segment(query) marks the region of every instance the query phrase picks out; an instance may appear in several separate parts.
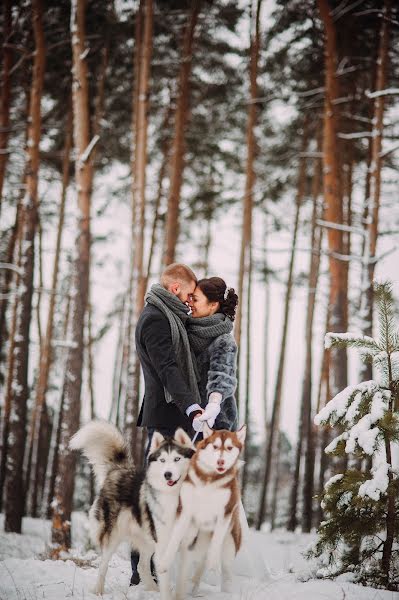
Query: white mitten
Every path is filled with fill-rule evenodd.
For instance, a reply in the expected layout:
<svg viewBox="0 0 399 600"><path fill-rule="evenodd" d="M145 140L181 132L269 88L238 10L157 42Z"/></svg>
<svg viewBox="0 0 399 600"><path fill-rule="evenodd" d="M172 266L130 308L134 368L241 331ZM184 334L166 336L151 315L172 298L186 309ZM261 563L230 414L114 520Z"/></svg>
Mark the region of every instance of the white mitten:
<svg viewBox="0 0 399 600"><path fill-rule="evenodd" d="M203 422L201 419L204 413L202 413L202 414L195 417L192 422L192 426L195 432L199 432L202 431L203 427Z"/></svg>
<svg viewBox="0 0 399 600"><path fill-rule="evenodd" d="M222 399L222 395L217 392L212 392L209 397L209 401L205 408L205 410L197 419L200 421L207 421L209 427L212 428L215 422L216 418L220 412L220 404Z"/></svg>

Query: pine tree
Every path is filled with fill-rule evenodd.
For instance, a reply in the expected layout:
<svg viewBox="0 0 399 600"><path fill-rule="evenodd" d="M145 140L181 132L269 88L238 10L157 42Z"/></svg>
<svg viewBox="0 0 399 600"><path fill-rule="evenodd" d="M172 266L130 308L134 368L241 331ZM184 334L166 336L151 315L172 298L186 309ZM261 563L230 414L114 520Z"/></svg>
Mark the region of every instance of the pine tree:
<svg viewBox="0 0 399 600"><path fill-rule="evenodd" d="M319 575L329 577L350 571L354 573L359 582L392 590L399 590L399 476L392 466L392 445L399 440L399 333L395 325L395 305L390 283L374 285L374 293L378 311L379 331L378 339L349 333L342 334L326 333L325 343L327 347L335 346L359 348L363 360L373 363L379 374L379 378L347 387L333 398L315 417L315 425L341 426L344 431L325 448L326 453L340 456L349 454L360 459L373 458L373 465L369 473L354 467L334 476L326 483L321 504L327 518L318 529L319 538L309 555L323 558L324 565L319 571Z"/></svg>

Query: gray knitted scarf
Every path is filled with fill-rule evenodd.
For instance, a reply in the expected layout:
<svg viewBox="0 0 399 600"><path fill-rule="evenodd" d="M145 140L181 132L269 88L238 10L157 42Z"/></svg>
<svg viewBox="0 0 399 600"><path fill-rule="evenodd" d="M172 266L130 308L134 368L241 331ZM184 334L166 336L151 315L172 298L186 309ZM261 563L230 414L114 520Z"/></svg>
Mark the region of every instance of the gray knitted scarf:
<svg viewBox="0 0 399 600"><path fill-rule="evenodd" d="M195 360L192 354L188 337L185 325L189 317L188 314L189 309L178 297L168 291L159 284L154 284L145 297L146 302L158 308L168 319L171 331L172 343L175 352L177 363L183 375L192 394L193 399L193 403L201 403L197 382L197 372ZM165 399L169 404L173 399L168 391L164 387Z"/></svg>
<svg viewBox="0 0 399 600"><path fill-rule="evenodd" d="M224 313L216 313L215 314L207 317L201 317L197 318L189 317L186 326L190 345L195 355L199 355L202 351L206 349L215 338L223 334L230 333L233 328L233 323Z"/></svg>

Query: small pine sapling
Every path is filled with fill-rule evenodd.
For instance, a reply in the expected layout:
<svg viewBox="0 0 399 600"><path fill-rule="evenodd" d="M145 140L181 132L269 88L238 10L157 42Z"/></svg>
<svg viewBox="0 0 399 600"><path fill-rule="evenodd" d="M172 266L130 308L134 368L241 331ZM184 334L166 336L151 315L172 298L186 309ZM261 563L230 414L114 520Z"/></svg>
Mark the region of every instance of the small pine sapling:
<svg viewBox="0 0 399 600"><path fill-rule="evenodd" d="M343 473L334 476L326 483L321 500L326 520L321 523L318 530L318 539L307 555L320 558L322 565L318 572L320 577L332 577L352 571L354 579L364 584L399 591L399 473L392 461L392 448L399 443L399 336L395 323L395 305L390 283L384 283L373 286L378 312L379 334L377 339L350 333L327 333L325 337L325 347L340 346L359 348L362 359L374 363L378 375L377 379L349 386L334 397L314 418L315 425L339 426L342 432L324 449L327 454L338 456L350 455L358 460L350 462L361 466L368 463L366 459L372 457L371 471L350 467Z"/></svg>

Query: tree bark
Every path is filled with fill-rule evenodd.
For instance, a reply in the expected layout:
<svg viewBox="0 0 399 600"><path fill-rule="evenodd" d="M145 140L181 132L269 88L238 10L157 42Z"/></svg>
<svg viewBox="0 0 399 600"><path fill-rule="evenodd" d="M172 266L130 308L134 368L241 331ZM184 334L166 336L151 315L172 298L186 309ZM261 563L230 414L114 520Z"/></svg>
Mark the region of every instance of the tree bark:
<svg viewBox="0 0 399 600"><path fill-rule="evenodd" d="M132 252L133 256L132 271L132 288L133 294L131 316L132 322L129 326L128 342L129 346L127 357L127 382L125 412L125 433L134 456L136 456L136 441L139 393L140 366L132 338L136 322L144 304L146 278L143 267L144 263L144 244L146 193L147 138L148 126L150 68L152 52L153 20L153 0L143 0L143 41L137 49L139 57L138 84L136 106L137 110L135 125L136 142L134 152L134 169L132 175L133 182L132 191Z"/></svg>
<svg viewBox="0 0 399 600"><path fill-rule="evenodd" d="M1 288L4 295L0 300L0 364L3 360L3 351L7 337L7 330L6 317L8 308L11 285L13 277L15 278L15 272L11 269L6 269L2 278L2 283ZM18 225L20 221L21 209L21 203L19 202L17 207L15 221L10 233L4 263L13 264L16 244L18 235Z"/></svg>
<svg viewBox="0 0 399 600"><path fill-rule="evenodd" d="M311 423L312 359L313 320L320 260L322 230L316 224L320 212L319 203L321 187L321 166L320 159L316 158L314 162L314 169L312 187L313 204L311 238L311 249L308 280L308 290L306 324L306 349L304 375L302 387L301 408L300 413L293 479L290 494L289 517L287 525L288 530L295 531L297 524L297 503L300 473L300 468L303 452L304 442L312 452L311 440L306 435L312 436ZM308 493L312 494L313 489L309 489ZM308 456L305 454L305 462Z"/></svg>
<svg viewBox="0 0 399 600"><path fill-rule="evenodd" d="M337 76L337 57L336 32L327 0L316 0L325 31L325 97L323 143L323 182L327 221L333 224L343 224L342 194L340 176L339 152L337 134L337 114L336 101L339 96ZM342 231L332 226L328 228L329 263L330 279L330 293L329 302L331 314L330 323L332 332L346 332L347 298L347 290L345 285L347 264L337 256L343 254L343 236ZM330 355L331 393L333 397L347 385L347 356L345 348L332 348Z"/></svg>
<svg viewBox="0 0 399 600"><path fill-rule="evenodd" d="M64 223L66 195L69 183L70 161L70 156L72 144L72 110L70 109L67 117L65 129L65 142L63 156L62 183L62 189L59 210L56 244L48 312L46 331L39 363L39 371L35 404L32 416L30 438L30 451L32 459L28 461L27 473L29 477L30 499L30 507L32 516L36 516L37 510L38 480L39 458L38 452L43 413L46 412L46 399L50 370L53 359L52 345L56 296L58 284L61 247Z"/></svg>
<svg viewBox="0 0 399 600"><path fill-rule="evenodd" d="M12 4L11 0L4 0L3 9L4 13L3 32L4 46L2 50L3 54L0 99L0 150L5 151L0 153L0 217L1 217L3 190L5 176L5 172L8 158L7 148L9 135L10 119L11 89L11 81L10 72L12 64L12 50L7 43L12 33L12 16L11 12Z"/></svg>
<svg viewBox="0 0 399 600"><path fill-rule="evenodd" d="M6 467L7 454L8 450L9 423L11 408L12 387L15 357L15 340L16 334L17 314L19 299L17 292L20 280L19 271L15 277L15 293L9 332L9 343L6 362L7 366L7 373L4 398L4 407L2 413L1 447L0 480L0 510L3 510L3 504L5 487ZM23 223L22 220L22 210L17 210L15 229L15 234L18 242L16 254L16 260L18 268L21 269L21 256L22 234Z"/></svg>
<svg viewBox="0 0 399 600"><path fill-rule="evenodd" d="M312 420L312 376L313 356L312 352L313 334L313 324L317 289L318 283L322 237L322 229L316 225L320 212L319 202L321 187L321 167L320 160L316 160L313 184L313 197L314 205L312 219L312 246L313 252L310 259L306 323L306 347L305 370L302 391L302 397L304 424L304 446L305 450L303 492L302 523L302 531L310 532L312 526L315 454L314 428Z"/></svg>
<svg viewBox="0 0 399 600"><path fill-rule="evenodd" d="M178 97L175 115L174 134L171 156L170 173L170 182L166 229L166 247L164 257L164 265L167 266L175 261L175 254L179 231L179 214L180 194L183 176L185 147L185 130L189 117L190 77L192 64L194 36L201 5L201 0L193 0L191 11L184 33L182 48L182 58L179 76Z"/></svg>
<svg viewBox="0 0 399 600"><path fill-rule="evenodd" d="M262 0L257 0L257 6L255 20L255 30L253 34L251 32L250 53L250 98L248 104L247 126L246 133L246 147L247 151L245 188L243 202L243 210L242 233L239 264L238 293L239 300L235 322L235 338L239 349L241 339L244 280L245 275L248 271L249 252L252 236L252 225L253 193L256 177L254 168L254 164L256 155L256 147L255 130L257 119L258 105L256 101L258 94L258 88L257 81L260 44L260 15ZM238 369L239 367L239 356L238 358Z"/></svg>
<svg viewBox="0 0 399 600"><path fill-rule="evenodd" d="M161 203L163 196L163 183L165 178L169 155L171 140L168 134L163 141L162 146L162 159L158 179L157 194L155 203L150 244L146 273L146 278L144 288L146 290L148 286L148 281L151 276L152 265L157 238L157 231L160 213ZM172 107L172 102L170 102L165 110L163 121L161 127L163 131L168 131L169 125L173 110Z"/></svg>
<svg viewBox="0 0 399 600"><path fill-rule="evenodd" d="M88 387L90 399L90 421L96 419L94 385L94 368L93 345L92 316L92 305L91 301L90 284L89 286L89 295L87 317L87 340L86 349L87 355ZM90 469L90 478L89 482L90 498L90 504L93 504L95 497L95 477L92 469Z"/></svg>
<svg viewBox="0 0 399 600"><path fill-rule="evenodd" d="M72 300L72 334L73 348L68 348L64 394L63 419L60 438L60 450L58 458L58 472L55 483L53 505L52 530L52 540L54 544L54 556L61 550L69 548L71 544L71 515L76 461L76 457L68 448L69 440L79 427L83 358L83 331L88 298L90 253L90 212L91 200L90 196L93 172L89 148L90 138L90 125L88 72L85 49L85 0L73 0L71 8L71 26L73 65L73 111L74 117L73 136L77 157L75 163L75 177L79 210L80 214L77 243L77 254L75 264Z"/></svg>
<svg viewBox="0 0 399 600"><path fill-rule="evenodd" d="M64 386L62 386L58 408L55 409L53 417L53 423L47 467L46 479L44 493L43 512L45 511L47 520L52 518L52 502L54 495L55 482L58 469L58 459L61 430L63 415L64 393ZM70 322L71 295L68 293L66 306L64 315L63 334L63 340L68 340L68 330ZM64 381L65 377L67 360L65 358L63 365ZM67 288L69 291L70 278L69 276Z"/></svg>
<svg viewBox="0 0 399 600"><path fill-rule="evenodd" d="M384 125L383 120L384 116L385 98L382 94L374 99L373 118L373 128L371 140L371 162L369 168L369 196L366 202L368 210L368 225L366 231L364 261L365 274L366 278L364 288L361 307L362 325L362 335L373 336L373 283L376 260L376 254L378 235L381 186L381 174L383 162L381 155ZM377 62L376 87L377 92L384 90L388 84L388 67L392 0L385 0L381 23L380 38ZM364 368L363 376L370 374L370 366L367 372Z"/></svg>
<svg viewBox="0 0 399 600"><path fill-rule="evenodd" d="M286 287L282 334L275 389L269 434L266 446L265 467L264 477L262 485L259 510L257 520L257 529L260 529L266 513L266 506L268 489L270 481L273 454L275 450L275 445L278 441L280 420L282 390L285 361L286 344L287 338L291 295L293 280L295 255L301 205L305 194L306 178L306 159L301 156L299 166L298 185L296 199L296 206L289 269ZM308 139L307 124L305 124L302 142L302 154L304 154L308 143Z"/></svg>
<svg viewBox="0 0 399 600"><path fill-rule="evenodd" d="M45 59L45 44L43 28L43 12L41 0L32 0L32 20L35 43L35 48L28 125L26 184L26 194L23 207L24 223L21 266L23 270L20 282L21 291L18 305L14 353L16 358L13 365L12 378L10 416L10 432L6 471L5 530L20 533L24 505L23 468L28 387L29 335L32 307L34 260L34 245L38 216L38 194L39 144L41 133L41 101L44 77Z"/></svg>
<svg viewBox="0 0 399 600"><path fill-rule="evenodd" d="M328 464L328 456L324 451L329 442L330 434L330 427L324 426L318 429L318 438L317 443L319 451L320 460L318 478L317 493L319 501L315 517L316 524L319 524L323 519L323 511L320 500L321 495L324 489L324 486ZM323 357L321 367L316 413L320 412L321 408L327 404L331 397L330 392L330 349L323 348ZM325 332L330 331L330 311L327 307L326 315Z"/></svg>
<svg viewBox="0 0 399 600"><path fill-rule="evenodd" d="M242 488L243 498L245 498L245 494L248 478L248 470L250 443L251 443L250 434L250 402L251 392L250 388L251 378L251 322L252 278L252 249L250 246L249 251L248 277L247 278L248 283L247 290L247 310L246 333L246 351L245 396L244 422L247 426L247 430L246 443L244 447L244 461L242 477Z"/></svg>

